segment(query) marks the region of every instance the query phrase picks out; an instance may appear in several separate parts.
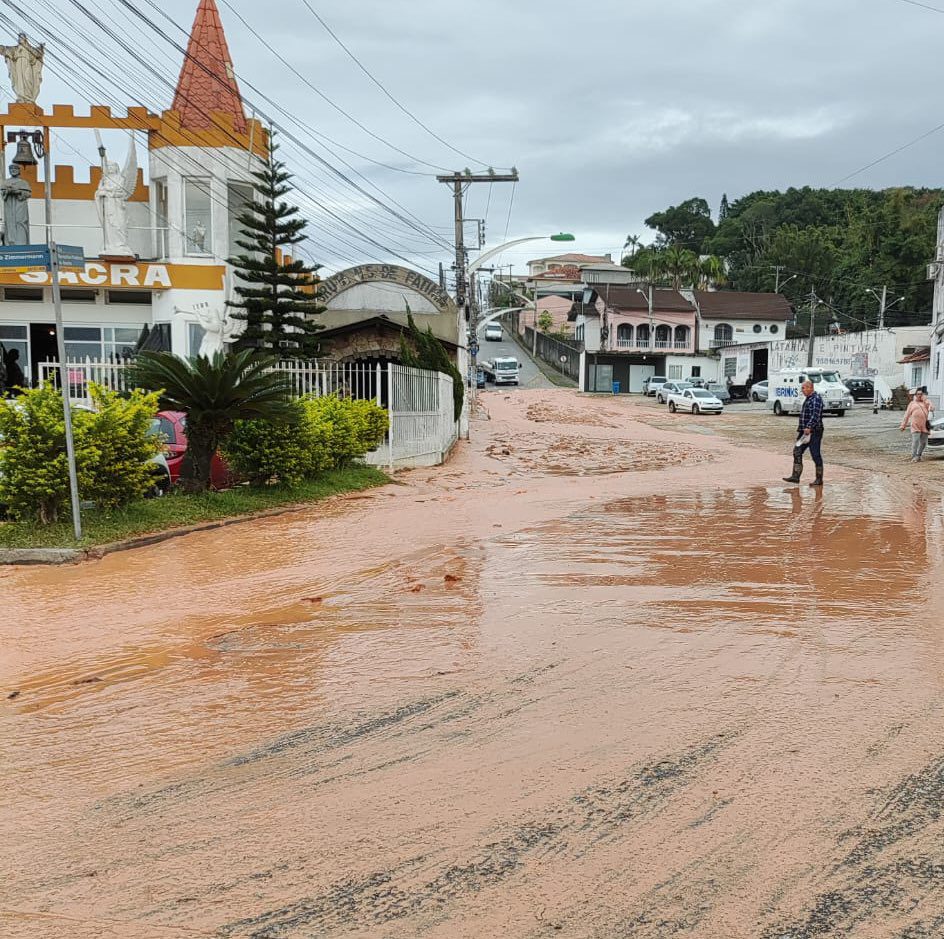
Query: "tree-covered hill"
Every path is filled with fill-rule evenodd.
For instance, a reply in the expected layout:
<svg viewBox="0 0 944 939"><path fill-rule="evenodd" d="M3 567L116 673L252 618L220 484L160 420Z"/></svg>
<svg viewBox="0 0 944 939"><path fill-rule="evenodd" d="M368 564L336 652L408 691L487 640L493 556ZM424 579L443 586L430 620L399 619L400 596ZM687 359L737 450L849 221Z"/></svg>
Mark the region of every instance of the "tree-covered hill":
<svg viewBox="0 0 944 939"><path fill-rule="evenodd" d="M635 253L623 261L644 276L654 257L671 248L684 248L701 255L717 255L726 262L728 289L773 291L779 282L782 292L795 302L802 323L805 299L812 289L836 310L835 318L848 329L876 324L879 302L866 288L888 287L887 325L928 322L932 289L925 272L935 250L937 213L944 200L944 190L903 188L876 191L804 188L781 191L756 191L729 203L726 196L722 198L716 223L705 200L697 197L649 216L645 223L657 233L652 245L639 247L628 240Z"/></svg>

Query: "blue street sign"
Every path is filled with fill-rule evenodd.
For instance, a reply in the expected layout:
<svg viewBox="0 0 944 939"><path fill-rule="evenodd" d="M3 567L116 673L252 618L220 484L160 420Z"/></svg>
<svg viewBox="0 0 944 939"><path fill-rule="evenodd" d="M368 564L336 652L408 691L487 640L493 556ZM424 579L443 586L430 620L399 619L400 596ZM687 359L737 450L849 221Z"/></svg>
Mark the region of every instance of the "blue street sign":
<svg viewBox="0 0 944 939"><path fill-rule="evenodd" d="M51 268L50 249L45 243L35 245L22 245L0 246L0 269L15 272L47 271ZM58 245L59 266L61 270L73 270L82 271L85 267L84 249L79 246Z"/></svg>
<svg viewBox="0 0 944 939"><path fill-rule="evenodd" d="M67 270L84 271L85 267L85 259L84 250L81 246L63 245L57 245L60 270Z"/></svg>
<svg viewBox="0 0 944 939"><path fill-rule="evenodd" d="M48 246L44 244L40 245L16 245L0 247L0 269L16 272L43 271L48 270L50 265L50 258Z"/></svg>

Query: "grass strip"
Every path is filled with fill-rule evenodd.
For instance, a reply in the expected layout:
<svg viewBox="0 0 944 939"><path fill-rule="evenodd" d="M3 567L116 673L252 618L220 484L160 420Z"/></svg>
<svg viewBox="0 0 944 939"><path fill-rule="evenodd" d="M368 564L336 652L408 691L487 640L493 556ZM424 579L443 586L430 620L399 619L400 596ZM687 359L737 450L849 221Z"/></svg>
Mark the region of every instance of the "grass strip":
<svg viewBox="0 0 944 939"><path fill-rule="evenodd" d="M80 543L74 540L70 513L62 522L46 526L33 522L9 522L0 524L0 548L57 548L92 547L134 537L207 522L228 519L293 504L315 503L336 495L369 489L389 482L389 476L374 467L354 466L326 472L295 487L276 486L264 488L237 487L230 490L200 494L173 492L165 497L138 501L122 509L103 511L92 508L82 511L83 537Z"/></svg>

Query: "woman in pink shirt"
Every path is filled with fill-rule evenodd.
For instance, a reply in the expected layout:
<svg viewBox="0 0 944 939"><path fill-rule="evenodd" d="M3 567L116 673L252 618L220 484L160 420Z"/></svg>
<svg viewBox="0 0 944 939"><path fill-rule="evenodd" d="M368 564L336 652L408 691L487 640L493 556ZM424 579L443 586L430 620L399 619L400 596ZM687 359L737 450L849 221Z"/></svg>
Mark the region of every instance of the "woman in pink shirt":
<svg viewBox="0 0 944 939"><path fill-rule="evenodd" d="M933 405L927 399L923 388L919 388L914 393L913 399L909 404L904 416L900 429L903 431L910 427L912 435L912 462L919 462L926 447L930 430L930 420L933 409Z"/></svg>

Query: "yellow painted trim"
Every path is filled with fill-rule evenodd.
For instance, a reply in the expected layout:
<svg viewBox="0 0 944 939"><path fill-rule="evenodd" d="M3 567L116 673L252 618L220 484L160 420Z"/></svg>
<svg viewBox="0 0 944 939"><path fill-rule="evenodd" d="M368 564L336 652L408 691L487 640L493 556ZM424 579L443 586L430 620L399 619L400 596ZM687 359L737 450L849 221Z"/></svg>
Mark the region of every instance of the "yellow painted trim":
<svg viewBox="0 0 944 939"><path fill-rule="evenodd" d="M181 128L179 111L167 110L162 113L159 125L149 135L149 148L154 149L165 147L193 147L214 148L233 147L249 151L251 141L251 152L265 160L268 155L268 131L258 120L246 119L247 131L242 132L235 129L233 115L220 112L211 112L212 127L202 129Z"/></svg>
<svg viewBox="0 0 944 939"><path fill-rule="evenodd" d="M63 286L93 287L114 290L126 289L163 291L169 289L222 291L224 286L225 265L199 265L165 264L154 262L123 263L100 261L89 259L83 272L62 271L60 279ZM18 273L10 270L0 270L0 285L11 286L48 286L51 282L49 272L39 271Z"/></svg>
<svg viewBox="0 0 944 939"><path fill-rule="evenodd" d="M244 134L234 128L232 115L220 112L211 112L212 127L197 130L180 127L180 113L169 109L157 115L142 107L129 107L125 116L112 114L111 107L92 105L88 115L76 115L72 105L54 105L48 113L37 105L13 102L5 111L0 110L0 133L7 127L89 128L96 129L121 129L147 131L149 135L149 148L154 149L170 146L215 148L232 147L251 151L263 159L268 156L268 132L262 123L254 119L246 119L247 130Z"/></svg>
<svg viewBox="0 0 944 939"><path fill-rule="evenodd" d="M75 169L72 165L54 165L53 173L52 196L54 200L93 200L102 175L101 166L89 166L89 182L76 182L74 177ZM30 183L32 197L38 199L44 198L44 185L38 178L38 165L21 167L21 178ZM139 168L135 190L128 202L149 203L149 188L144 184L143 170Z"/></svg>

